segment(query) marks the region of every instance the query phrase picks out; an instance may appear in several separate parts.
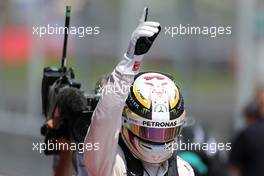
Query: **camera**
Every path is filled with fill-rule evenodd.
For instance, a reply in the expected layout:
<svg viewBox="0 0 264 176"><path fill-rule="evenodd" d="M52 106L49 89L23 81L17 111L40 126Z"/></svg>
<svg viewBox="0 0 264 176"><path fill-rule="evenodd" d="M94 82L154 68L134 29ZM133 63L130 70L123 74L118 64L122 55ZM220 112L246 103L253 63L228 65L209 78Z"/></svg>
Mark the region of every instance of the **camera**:
<svg viewBox="0 0 264 176"><path fill-rule="evenodd" d="M46 144L50 143L55 144L59 143L63 141L78 143L76 144L83 142L87 131L90 124L92 115L95 108L99 100L100 96L96 92L89 94L81 90L81 84L75 80L74 69L66 67L66 56L67 50L68 32L70 21L71 7L67 5L66 9L66 13L64 33L64 38L62 58L61 63L61 67L47 67L43 69L43 73L41 90L42 102L42 112L45 118L45 122L41 127L40 132L45 138L45 142ZM61 152L55 149L51 150L46 149L44 152L47 155L57 154Z"/></svg>
<svg viewBox="0 0 264 176"><path fill-rule="evenodd" d="M74 72L72 68L67 70L63 70L63 68L53 67L46 67L43 71L42 85L41 89L42 101L42 112L45 117L45 121L41 128L41 133L45 138L45 143L50 142L56 143L62 139L65 139L71 142L79 143L83 142L90 123L93 112L99 100L100 96L95 93L88 94L81 90L81 84L74 80ZM61 151L53 151L47 150L43 152L47 155L53 154L57 154Z"/></svg>

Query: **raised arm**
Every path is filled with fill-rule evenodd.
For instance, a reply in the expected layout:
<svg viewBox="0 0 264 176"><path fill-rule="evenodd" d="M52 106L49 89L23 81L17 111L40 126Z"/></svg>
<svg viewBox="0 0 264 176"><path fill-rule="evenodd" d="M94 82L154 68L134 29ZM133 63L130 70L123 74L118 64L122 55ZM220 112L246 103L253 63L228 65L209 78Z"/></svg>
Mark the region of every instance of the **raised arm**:
<svg viewBox="0 0 264 176"><path fill-rule="evenodd" d="M90 128L89 127L85 140L85 144L90 143L94 144L98 142L99 150L85 150L84 157L86 167L90 176L110 176L112 172L118 143L119 134L121 127L121 117L130 86L132 84L134 77L139 71L140 65L143 57L148 51L160 31L160 25L156 22L146 22L148 10L145 8L138 27L134 31L132 34L128 49L123 58L116 67L110 76L102 91L102 96L97 105L92 117Z"/></svg>

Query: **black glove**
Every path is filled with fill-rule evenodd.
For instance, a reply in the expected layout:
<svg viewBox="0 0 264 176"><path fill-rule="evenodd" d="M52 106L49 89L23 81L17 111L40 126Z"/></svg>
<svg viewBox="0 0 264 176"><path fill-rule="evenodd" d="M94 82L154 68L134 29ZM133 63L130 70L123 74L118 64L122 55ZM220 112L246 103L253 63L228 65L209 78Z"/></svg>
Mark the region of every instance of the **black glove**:
<svg viewBox="0 0 264 176"><path fill-rule="evenodd" d="M136 28L132 34L127 53L127 57L131 59L134 58L134 55L143 55L148 52L154 41L158 35L161 29L159 22L147 21L148 12L148 8L144 8L144 10L141 18L140 21L139 19L140 23L137 28Z"/></svg>

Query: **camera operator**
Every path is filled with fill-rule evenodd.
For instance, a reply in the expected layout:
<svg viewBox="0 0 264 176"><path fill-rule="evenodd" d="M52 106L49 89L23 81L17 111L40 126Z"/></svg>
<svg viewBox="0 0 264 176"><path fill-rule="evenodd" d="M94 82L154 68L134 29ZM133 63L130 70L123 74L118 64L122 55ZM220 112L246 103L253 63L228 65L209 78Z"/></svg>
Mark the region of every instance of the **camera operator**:
<svg viewBox="0 0 264 176"><path fill-rule="evenodd" d="M48 112L49 119L46 123L45 126L50 130L45 140L47 140L57 146L63 146L50 151L49 150L45 151L47 155L49 152L54 152L49 154L54 154L53 169L55 176L71 176L73 172L78 175L87 175L84 169L81 169L80 160L82 160L82 155L78 156L78 150L74 151L70 151L70 145L74 142L77 146L78 142L72 135L75 127L74 125L79 119L80 115L87 107L86 97L84 96L84 92L76 88L67 86L61 87L56 91L52 91L59 85L55 83L51 88L49 99L51 100L53 96L56 101L51 101L50 106L53 107L48 109L52 110Z"/></svg>
<svg viewBox="0 0 264 176"><path fill-rule="evenodd" d="M245 108L243 112L246 118L247 126L237 134L233 140L232 149L229 155L229 171L231 176L250 176L261 175L263 174L264 152L264 140L263 136L264 132L264 88L261 88L257 93L253 101L248 104Z"/></svg>

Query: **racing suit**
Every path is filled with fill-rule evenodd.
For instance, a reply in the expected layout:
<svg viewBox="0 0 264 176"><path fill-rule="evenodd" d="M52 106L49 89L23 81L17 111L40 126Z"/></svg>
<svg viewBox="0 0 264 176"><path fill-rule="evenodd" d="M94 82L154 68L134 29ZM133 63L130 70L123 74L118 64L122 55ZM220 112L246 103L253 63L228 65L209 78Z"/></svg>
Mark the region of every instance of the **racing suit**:
<svg viewBox="0 0 264 176"><path fill-rule="evenodd" d="M138 72L138 70L134 68L136 63L138 68L138 60L128 58L126 54L125 54L123 59L116 67L112 73L107 83L104 87L104 90L92 117L91 124L88 130L85 140L85 144L90 144L99 143L99 150L86 150L84 154L84 160L89 176L126 176L126 163L124 155L126 155L118 144L119 135L122 124L122 112L125 105L125 101L128 95L129 89L128 87L132 84L134 77ZM168 160L162 163L153 165L148 163L142 163L144 168L144 176L163 176L167 173L168 167ZM190 165L179 157L177 157L177 167L179 176L195 176Z"/></svg>

